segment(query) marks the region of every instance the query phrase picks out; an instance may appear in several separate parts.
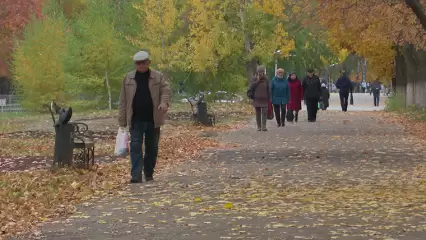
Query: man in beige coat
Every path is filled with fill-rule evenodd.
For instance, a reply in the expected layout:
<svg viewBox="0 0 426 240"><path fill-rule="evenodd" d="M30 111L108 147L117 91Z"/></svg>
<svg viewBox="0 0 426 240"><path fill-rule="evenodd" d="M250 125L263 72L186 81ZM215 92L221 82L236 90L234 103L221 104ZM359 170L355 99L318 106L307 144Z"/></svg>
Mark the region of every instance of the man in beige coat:
<svg viewBox="0 0 426 240"><path fill-rule="evenodd" d="M128 73L124 78L121 90L119 104L119 124L122 129L129 128L130 136L131 179L131 183L138 183L142 182L142 169L145 176L145 180L149 181L153 180L154 169L156 164L160 131L160 127L164 124L165 115L170 105L171 91L169 84L165 79L163 74L150 68L151 59L148 53L144 51L140 51L134 55L134 61L136 69ZM145 140L145 153L143 156L142 147L143 140Z"/></svg>

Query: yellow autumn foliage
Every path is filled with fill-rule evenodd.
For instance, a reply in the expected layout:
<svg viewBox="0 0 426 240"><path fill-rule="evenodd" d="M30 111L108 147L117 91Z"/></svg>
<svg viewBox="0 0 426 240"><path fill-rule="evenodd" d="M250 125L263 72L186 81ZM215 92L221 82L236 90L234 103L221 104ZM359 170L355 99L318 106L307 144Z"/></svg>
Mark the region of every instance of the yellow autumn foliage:
<svg viewBox="0 0 426 240"><path fill-rule="evenodd" d="M284 25L286 19L284 1L272 0L265 1L243 2L235 0L212 0L208 1L196 0L188 0L187 3L190 10L187 16L189 23L189 34L184 41L188 50L186 58L189 65L189 69L196 72L204 72L217 73L221 62L228 58L239 56L245 61L249 61L256 58L263 62L267 62L272 60L274 51L278 49L282 51L279 53L285 56L294 48L294 41L289 37ZM250 37L251 44L249 53L247 52L247 36Z"/></svg>
<svg viewBox="0 0 426 240"><path fill-rule="evenodd" d="M367 75L368 79L379 79L390 82L393 74L393 64L395 53L393 46L406 42L414 44L419 48L426 48L426 32L422 29L421 25L417 23L416 18L410 9L409 10L403 1L397 2L384 1L380 0L360 1L356 4L351 0L318 0L319 5L316 9L316 16L318 21L327 28L330 38L330 44L336 52L342 49L346 49L351 52L355 52L362 57L366 58L368 62L368 66Z"/></svg>
<svg viewBox="0 0 426 240"><path fill-rule="evenodd" d="M162 69L166 68L166 65L171 61L170 59L174 56L171 53L173 44L171 42L171 38L173 37L173 33L180 23L179 19L179 12L175 5L175 1L171 0L166 0L156 1L152 0L146 1L140 0L133 3L133 7L140 12L139 14L139 19L142 23L142 28L139 35L135 38L128 37L127 40L140 49L148 49L152 57L153 63L157 65L158 68Z"/></svg>

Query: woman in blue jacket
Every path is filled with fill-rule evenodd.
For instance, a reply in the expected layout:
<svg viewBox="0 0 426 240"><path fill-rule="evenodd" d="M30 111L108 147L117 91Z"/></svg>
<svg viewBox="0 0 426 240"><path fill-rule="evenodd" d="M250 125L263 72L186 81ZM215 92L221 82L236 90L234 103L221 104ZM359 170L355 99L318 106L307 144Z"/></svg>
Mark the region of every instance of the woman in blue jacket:
<svg viewBox="0 0 426 240"><path fill-rule="evenodd" d="M274 108L275 116L277 123L277 127L281 127L285 126L286 106L288 104L290 97L290 91L288 81L284 76L284 70L280 68L277 71L276 76L272 80L270 86L270 92L272 103Z"/></svg>

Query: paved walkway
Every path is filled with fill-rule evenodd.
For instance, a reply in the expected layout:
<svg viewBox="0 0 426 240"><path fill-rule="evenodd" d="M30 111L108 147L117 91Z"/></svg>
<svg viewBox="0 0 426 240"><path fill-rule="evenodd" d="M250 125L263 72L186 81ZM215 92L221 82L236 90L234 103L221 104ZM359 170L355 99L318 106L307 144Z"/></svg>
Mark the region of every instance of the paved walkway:
<svg viewBox="0 0 426 240"><path fill-rule="evenodd" d="M47 224L43 227L41 236L50 240L81 240L85 239L102 240L110 239L123 240L162 240L271 239L346 239L350 240L381 239L425 239L426 219L426 192L424 168L424 146L417 144L416 139L406 135L400 127L386 124L366 113L344 113L333 111L320 112L318 123L307 123L303 112L299 124L290 124L284 128L276 128L274 121L269 121L269 132L258 132L254 130L254 123L239 131L226 133L220 140L241 144L236 150L217 150L205 153L202 158L186 162L170 171L157 174L155 183L125 186L122 191L101 199L95 199L78 206L78 212L67 219Z"/></svg>
<svg viewBox="0 0 426 240"><path fill-rule="evenodd" d="M373 96L368 93L355 93L353 94L354 98L354 105L349 105L348 107L348 111L379 111L384 109L385 103L388 97L380 95L380 106L378 107L374 107L374 103ZM332 111L335 110L341 110L340 103L339 94L337 93L332 93L330 97L330 107L327 109Z"/></svg>

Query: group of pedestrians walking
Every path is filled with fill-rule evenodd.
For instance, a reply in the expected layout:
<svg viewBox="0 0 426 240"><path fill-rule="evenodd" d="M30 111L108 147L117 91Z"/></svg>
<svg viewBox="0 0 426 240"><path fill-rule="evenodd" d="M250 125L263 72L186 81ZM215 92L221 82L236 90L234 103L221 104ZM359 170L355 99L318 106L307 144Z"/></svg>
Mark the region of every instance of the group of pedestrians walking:
<svg viewBox="0 0 426 240"><path fill-rule="evenodd" d="M272 107L278 127L284 127L286 121L291 122L298 122L299 118L299 112L302 108L302 100L306 104L309 122L315 122L317 118L317 112L319 108L324 110L328 108L330 94L325 84L321 84L319 77L315 75L313 69L308 70L307 76L301 82L295 73L291 73L288 78L284 78L284 69L278 69L274 78L270 82L265 75L265 67L259 66L247 94L253 101L252 103L256 113L257 131L267 131L266 124L268 116L268 108Z"/></svg>

